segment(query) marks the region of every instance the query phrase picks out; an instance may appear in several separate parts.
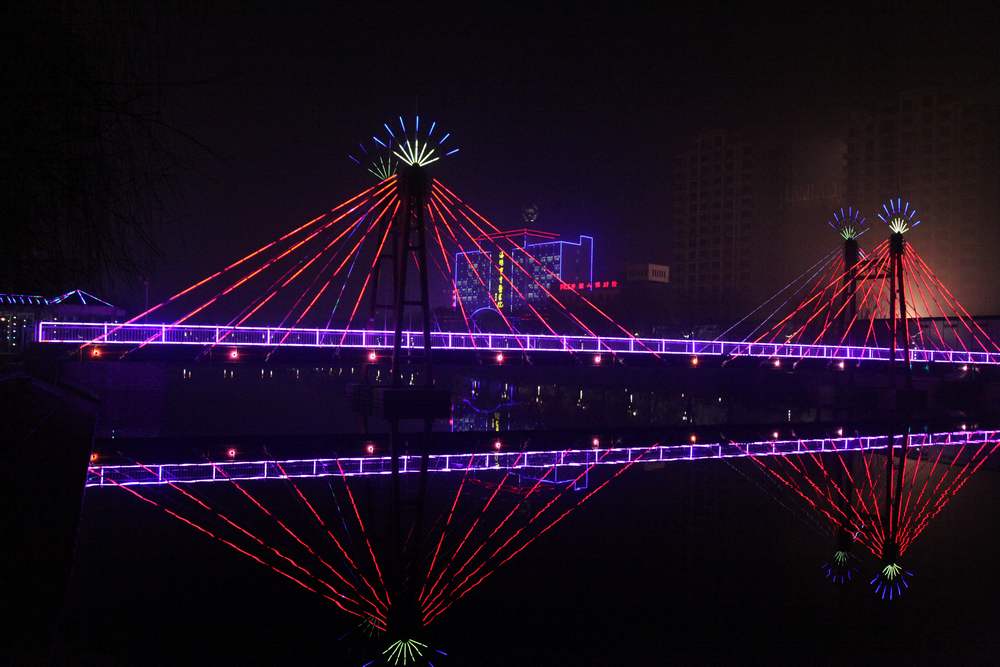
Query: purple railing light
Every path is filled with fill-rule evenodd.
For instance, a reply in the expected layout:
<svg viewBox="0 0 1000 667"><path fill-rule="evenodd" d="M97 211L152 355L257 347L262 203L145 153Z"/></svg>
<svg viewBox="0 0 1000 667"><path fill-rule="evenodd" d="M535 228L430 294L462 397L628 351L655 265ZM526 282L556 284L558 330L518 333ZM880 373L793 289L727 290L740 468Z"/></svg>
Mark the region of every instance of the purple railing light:
<svg viewBox="0 0 1000 667"><path fill-rule="evenodd" d="M607 352L616 354L710 356L803 359L889 361L889 348L834 345L818 345L677 339L546 335L538 334L492 334L460 332L432 332L431 347L436 350L510 352ZM206 325L132 324L62 322L43 321L38 324L37 341L41 343L63 343L113 345L221 345L233 347L280 347L392 349L394 336L392 331L261 327L233 327ZM977 352L958 350L910 349L911 361L958 364L1000 365L1000 353ZM423 348L423 333L407 331L403 333L402 348Z"/></svg>
<svg viewBox="0 0 1000 667"><path fill-rule="evenodd" d="M560 468L577 468L590 465L620 465L638 459L647 463L740 458L751 456L793 456L808 453L846 452L886 449L890 435L830 438L642 446L633 447L519 452L490 452L429 455L428 470L434 473L462 473L466 471L511 470L538 471L553 466ZM132 465L90 466L85 486L94 487L195 483L341 476L378 476L391 474L391 457L354 457L307 459ZM958 446L998 441L1000 431L992 430L961 431L910 434L909 447ZM400 462L401 471L406 475L420 470L419 456L403 456ZM897 447L901 444L903 436L892 436Z"/></svg>

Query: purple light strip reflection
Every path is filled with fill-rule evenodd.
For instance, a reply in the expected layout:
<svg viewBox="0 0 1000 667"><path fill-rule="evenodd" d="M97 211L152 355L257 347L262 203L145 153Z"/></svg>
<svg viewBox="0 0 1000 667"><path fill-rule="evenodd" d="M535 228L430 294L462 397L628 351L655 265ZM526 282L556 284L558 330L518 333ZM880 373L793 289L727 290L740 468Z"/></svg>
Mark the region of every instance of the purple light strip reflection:
<svg viewBox="0 0 1000 667"><path fill-rule="evenodd" d="M871 436L719 443L670 445L527 452L498 452L442 454L429 456L429 471L433 473L463 473L467 470L478 471L540 470L548 467L569 468L593 465L621 465L642 457L642 463L743 458L750 456L791 456L809 453L879 450L887 447L889 435ZM91 466L88 470L86 487L159 485L171 483L198 483L341 476L341 466L345 476L377 476L391 474L391 459L387 457L345 457L338 458L190 463L170 464ZM957 446L1000 440L1000 431L992 430L961 431L911 434L909 447ZM405 474L418 472L420 464L420 456L405 456L400 459L401 472ZM902 436L893 436L897 447L902 443Z"/></svg>
<svg viewBox="0 0 1000 667"><path fill-rule="evenodd" d="M889 361L889 348L869 347L675 339L546 335L538 334L471 334L467 332L431 332L431 348L438 350L464 351L545 352L607 352L615 354L641 354L736 357L872 361ZM188 325L57 322L45 321L38 324L36 340L41 343L62 343L116 345L178 345L256 347L341 348L392 349L394 335L392 331ZM1000 365L1000 353L957 350L911 349L911 362ZM422 332L405 331L403 348L422 348Z"/></svg>

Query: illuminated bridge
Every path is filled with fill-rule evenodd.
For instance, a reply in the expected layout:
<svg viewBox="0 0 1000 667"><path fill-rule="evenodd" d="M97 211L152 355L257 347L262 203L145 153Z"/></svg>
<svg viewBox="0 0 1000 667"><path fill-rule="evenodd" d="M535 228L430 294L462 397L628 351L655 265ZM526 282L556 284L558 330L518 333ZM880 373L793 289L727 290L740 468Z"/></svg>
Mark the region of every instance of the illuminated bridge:
<svg viewBox="0 0 1000 667"><path fill-rule="evenodd" d="M538 247L505 233L436 179L430 180L419 170L404 177L389 173L384 180L124 322L41 321L35 339L42 344L75 344L99 358L102 347L115 347L126 357L133 349L151 346L223 347L237 360L237 348L264 348L267 357L278 348L363 349L372 355L389 349L489 353L499 362L518 353L564 353L584 355L600 365L603 355L689 356L696 357L781 359L1000 365L1000 345L951 293L903 235L920 222L908 201L890 200L883 207L891 236L864 252L857 241L866 228L863 217L849 207L833 217L843 243L714 340L641 337L595 302L591 282L568 282L550 266L552 257L534 255ZM453 298L447 322L431 311L430 271L438 269L438 291ZM489 311L494 321L485 324L476 314Z"/></svg>
<svg viewBox="0 0 1000 667"><path fill-rule="evenodd" d="M757 357L771 359L810 359L840 361L890 361L890 348L838 345L651 338L637 337L611 337L576 335L498 334L458 332L431 332L430 345L434 351L475 351L499 354L532 353L581 353L595 355L593 361L600 363L603 354L674 355L717 357ZM40 322L36 340L43 343L66 343L85 344L97 341L102 345L135 347L140 345L253 347L264 348L353 348L371 351L393 349L395 333L391 331L195 325ZM909 351L911 362L957 364L1000 365L1000 352L914 348ZM403 331L401 347L405 349L422 349L425 344L423 332Z"/></svg>
<svg viewBox="0 0 1000 667"><path fill-rule="evenodd" d="M398 117L351 158L375 175L378 182L123 322L41 321L35 334L38 344L87 359L125 359L141 348L192 350L198 359L215 348L233 363L245 356L267 362L277 349L354 350L372 362L391 357L387 383L379 384L382 368L365 367L357 376L389 427L389 456L342 456L336 451L326 458L285 458L266 454L244 462L233 447L227 461L153 462L116 450L114 466L92 457L85 484L138 500L340 609L380 642L373 663L405 664L430 652L425 630L467 594L636 464L734 459L801 504L835 541L836 551L826 576L842 584L854 575L853 544L870 553L881 566L871 583L882 598L902 595L910 574L899 561L923 530L999 448L1000 431L972 429L922 434L912 423L923 389L913 387L913 364L1000 366L1000 346L932 271L904 235L922 223L914 206L897 196L875 211L889 235L862 250L858 240L869 229L863 215L847 205L828 221L843 242L714 340L641 337L593 292L592 268L583 280L562 274L563 255L497 225L424 168L459 151L437 123ZM779 369L785 360L817 360L834 370L872 361L889 382L862 392L847 373L840 389L853 400L871 398L885 427L874 435L810 439L736 441L664 443L650 437L557 451L551 433L533 431L545 444L530 451L507 451L499 440L474 452L441 453L432 422L448 417L449 391L433 384L432 360L483 352L497 364L523 356L547 355L593 367L615 358L682 358L693 367L705 359L758 359ZM418 387L403 367L415 358L426 365ZM400 422L423 420L423 433L404 434ZM427 492L430 475L440 480L437 497ZM358 507L358 487L366 487L367 508ZM431 310L432 293L451 308ZM753 382L749 393L764 396L763 386ZM368 413L357 399L367 435Z"/></svg>

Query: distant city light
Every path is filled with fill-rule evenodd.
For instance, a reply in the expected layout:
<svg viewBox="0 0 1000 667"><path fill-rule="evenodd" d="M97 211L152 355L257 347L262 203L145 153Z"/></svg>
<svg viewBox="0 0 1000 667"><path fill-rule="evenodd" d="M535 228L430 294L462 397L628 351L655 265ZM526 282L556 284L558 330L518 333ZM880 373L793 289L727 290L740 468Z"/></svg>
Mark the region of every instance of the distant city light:
<svg viewBox="0 0 1000 667"><path fill-rule="evenodd" d="M96 347L91 350L91 356L94 358L100 358L102 354L100 348L96 348Z"/></svg>
<svg viewBox="0 0 1000 667"><path fill-rule="evenodd" d="M230 350L229 355L228 355L230 359L234 360L238 359L239 355L238 350L234 349Z"/></svg>
<svg viewBox="0 0 1000 667"><path fill-rule="evenodd" d="M697 356L691 357L690 362L691 366L698 366L699 362L699 360Z"/></svg>
<svg viewBox="0 0 1000 667"><path fill-rule="evenodd" d="M691 434L689 437L689 442L693 444L697 442L697 438L696 434Z"/></svg>
<svg viewBox="0 0 1000 667"><path fill-rule="evenodd" d="M367 358L369 362L373 362L377 360L377 354L375 350L370 350L367 355Z"/></svg>
<svg viewBox="0 0 1000 667"><path fill-rule="evenodd" d="M495 359L498 364L502 364L504 360L504 354L501 352L497 352L495 356Z"/></svg>
<svg viewBox="0 0 1000 667"><path fill-rule="evenodd" d="M365 448L365 452L370 455L374 454L375 452L375 444L370 442L366 444Z"/></svg>
<svg viewBox="0 0 1000 667"><path fill-rule="evenodd" d="M499 440L495 440L493 444L493 448L498 451L503 448L502 447L502 441L498 439Z"/></svg>
<svg viewBox="0 0 1000 667"><path fill-rule="evenodd" d="M92 452L89 458L91 463L96 463L99 459L100 458L98 453L96 452Z"/></svg>
<svg viewBox="0 0 1000 667"><path fill-rule="evenodd" d="M597 437L593 437L591 443L593 448L597 448L600 447L600 439Z"/></svg>
<svg viewBox="0 0 1000 667"><path fill-rule="evenodd" d="M593 358L593 363L596 365L600 365L602 362L602 356L599 354L595 354Z"/></svg>
<svg viewBox="0 0 1000 667"><path fill-rule="evenodd" d="M237 454L237 450L235 448L229 447L231 448L228 448L226 453L229 458L235 458Z"/></svg>
<svg viewBox="0 0 1000 667"><path fill-rule="evenodd" d="M772 366L776 368L780 368L781 366L781 360L779 359L776 359L772 360Z"/></svg>

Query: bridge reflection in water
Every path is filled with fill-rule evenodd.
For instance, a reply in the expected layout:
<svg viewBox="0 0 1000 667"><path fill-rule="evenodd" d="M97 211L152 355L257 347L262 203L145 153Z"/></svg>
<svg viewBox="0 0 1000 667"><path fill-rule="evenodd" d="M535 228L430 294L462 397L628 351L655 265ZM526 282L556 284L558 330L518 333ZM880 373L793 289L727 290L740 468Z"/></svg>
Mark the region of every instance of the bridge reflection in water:
<svg viewBox="0 0 1000 667"><path fill-rule="evenodd" d="M847 437L658 445L549 451L434 454L429 456L428 472L463 474L480 471L530 471L553 467L557 469L626 464L638 461L646 463L829 453L863 452L887 449L891 436L894 448L902 447L904 435L876 435ZM280 460L239 461L91 466L87 478L87 487L160 485L180 483L200 483L302 478L383 476L391 474L391 458L385 456L353 457ZM1000 441L1000 430L961 430L959 431L909 434L908 447L916 450L922 447L958 447ZM400 456L401 474L419 473L421 456Z"/></svg>

